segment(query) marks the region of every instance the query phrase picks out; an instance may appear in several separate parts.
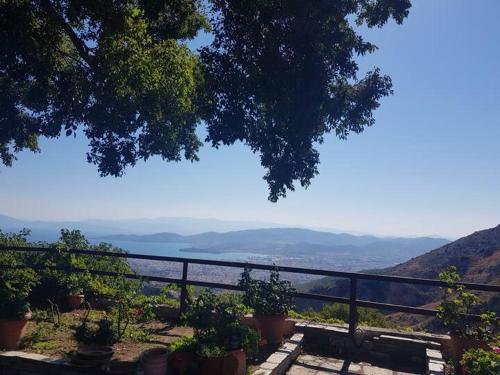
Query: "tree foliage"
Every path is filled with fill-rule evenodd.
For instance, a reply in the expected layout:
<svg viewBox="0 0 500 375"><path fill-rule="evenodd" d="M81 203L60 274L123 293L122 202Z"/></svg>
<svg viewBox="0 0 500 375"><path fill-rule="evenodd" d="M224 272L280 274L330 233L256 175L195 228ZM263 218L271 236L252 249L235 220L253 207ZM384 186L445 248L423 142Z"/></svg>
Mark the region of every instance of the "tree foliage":
<svg viewBox="0 0 500 375"><path fill-rule="evenodd" d="M359 78L356 56L373 52L377 47L361 38L354 24L381 28L391 17L399 24L408 14L410 0L212 0L204 10L200 0L123 0L119 1L45 0L1 0L0 6L0 158L5 165L11 165L17 152L26 149L38 151L38 136L55 137L74 134L79 127L90 141L88 161L97 165L101 175L121 176L126 167L153 156L159 156L168 161L195 160L201 143L195 131L203 119L208 128L207 141L216 147L242 141L260 156L270 191L269 199L275 201L294 188L295 181L306 187L318 172L319 156L316 147L330 131L343 140L352 132L357 133L374 123L373 112L379 105L379 99L391 93L391 79L376 68ZM211 27L215 40L197 54L186 47L186 41L195 37L198 31Z"/></svg>

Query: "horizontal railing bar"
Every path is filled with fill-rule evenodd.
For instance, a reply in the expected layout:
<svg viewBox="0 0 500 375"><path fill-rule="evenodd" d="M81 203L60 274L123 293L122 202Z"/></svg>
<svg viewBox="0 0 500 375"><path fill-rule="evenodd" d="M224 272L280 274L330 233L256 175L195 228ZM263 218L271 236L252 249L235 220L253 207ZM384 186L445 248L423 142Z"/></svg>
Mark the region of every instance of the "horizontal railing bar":
<svg viewBox="0 0 500 375"><path fill-rule="evenodd" d="M188 285L212 288L217 289L223 289L239 291L245 290L238 285L210 282L198 280L187 280L185 281L181 279L162 277L132 274L126 274L110 271L104 271L79 268L72 268L52 266L40 266L18 265L14 266L8 265L0 265L0 269L27 269L42 270L46 269L50 270L72 272L87 272L94 275L118 277L123 277L131 279L152 281L170 283L181 285ZM435 316L438 311L436 310L400 305L375 302L363 300L355 300L357 306L415 314L420 315ZM301 292L296 292L295 297L299 298L317 300L336 303L349 304L350 302L349 298ZM481 319L479 315L468 314L463 316L474 320Z"/></svg>
<svg viewBox="0 0 500 375"><path fill-rule="evenodd" d="M418 278L361 273L312 269L297 267L268 265L253 263L200 259L174 257L138 254L134 253L123 253L76 249L68 249L70 253L86 255L115 257L135 259L151 260L171 262L196 264L238 268L243 268L247 267L253 269L266 270L270 271L277 270L284 272L344 278L364 280L370 280L413 284L444 287L448 286L447 283L439 280ZM500 292L500 285L493 285L462 282L456 283L462 285L471 290L495 292ZM28 252L32 251L37 252L45 252L59 250L54 248L38 247L0 246L0 250L21 251Z"/></svg>

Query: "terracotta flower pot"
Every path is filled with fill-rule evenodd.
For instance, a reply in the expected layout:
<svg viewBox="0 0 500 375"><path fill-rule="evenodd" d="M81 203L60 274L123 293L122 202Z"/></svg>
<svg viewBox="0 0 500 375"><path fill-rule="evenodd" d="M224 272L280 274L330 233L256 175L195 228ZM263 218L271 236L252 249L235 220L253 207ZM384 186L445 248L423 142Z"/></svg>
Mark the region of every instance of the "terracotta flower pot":
<svg viewBox="0 0 500 375"><path fill-rule="evenodd" d="M271 345L279 344L282 342L285 329L285 315L257 315L256 318L259 323L262 333L268 344L273 344Z"/></svg>
<svg viewBox="0 0 500 375"><path fill-rule="evenodd" d="M286 319L284 322L284 336L286 337L292 337L295 329L295 321L294 321L290 319Z"/></svg>
<svg viewBox="0 0 500 375"><path fill-rule="evenodd" d="M165 375L167 370L168 364L168 350L164 348L155 348L144 351L141 357L141 364L145 375Z"/></svg>
<svg viewBox="0 0 500 375"><path fill-rule="evenodd" d="M0 349L9 350L13 350L17 349L24 335L25 329L28 322L32 316L31 312L29 312L25 315L25 319L9 320L11 319L0 319Z"/></svg>
<svg viewBox="0 0 500 375"><path fill-rule="evenodd" d="M172 369L175 374L183 374L187 373L192 366L196 359L195 354L191 352L173 352L168 358L168 363L169 369Z"/></svg>
<svg viewBox="0 0 500 375"><path fill-rule="evenodd" d="M245 375L247 372L247 368L246 361L247 359L245 350L240 349L238 350L234 350L226 353L223 360L222 367L222 375Z"/></svg>
<svg viewBox="0 0 500 375"><path fill-rule="evenodd" d="M85 298L86 297L82 294L78 295L69 295L66 297L66 301L69 309L72 310L79 309L84 302Z"/></svg>
<svg viewBox="0 0 500 375"><path fill-rule="evenodd" d="M222 368L224 360L224 356L222 357L201 357L200 360L200 374L203 375L221 375L222 373Z"/></svg>
<svg viewBox="0 0 500 375"><path fill-rule="evenodd" d="M478 348L486 350L492 350L487 343L483 341L469 338L452 334L450 337L450 341L448 351L449 356L455 363L459 363L465 351L470 350L468 349Z"/></svg>

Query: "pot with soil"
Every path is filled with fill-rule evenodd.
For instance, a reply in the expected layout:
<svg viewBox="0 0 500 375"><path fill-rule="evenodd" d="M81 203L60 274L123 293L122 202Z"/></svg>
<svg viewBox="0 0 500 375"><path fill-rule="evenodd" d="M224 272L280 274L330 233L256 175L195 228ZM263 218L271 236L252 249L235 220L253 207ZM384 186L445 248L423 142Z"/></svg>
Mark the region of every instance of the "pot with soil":
<svg viewBox="0 0 500 375"><path fill-rule="evenodd" d="M7 350L13 350L17 349L24 335L27 323L32 317L31 311L29 311L21 318L0 318L0 349Z"/></svg>
<svg viewBox="0 0 500 375"><path fill-rule="evenodd" d="M281 343L283 339L285 331L285 323L286 315L257 315L256 318L259 324L260 329L268 344L275 345Z"/></svg>
<svg viewBox="0 0 500 375"><path fill-rule="evenodd" d="M168 363L168 350L164 348L155 348L144 351L141 356L140 362L145 375L165 375L167 371Z"/></svg>
<svg viewBox="0 0 500 375"><path fill-rule="evenodd" d="M66 302L70 310L75 310L80 308L83 304L85 300L85 298L84 294L68 294L66 298Z"/></svg>

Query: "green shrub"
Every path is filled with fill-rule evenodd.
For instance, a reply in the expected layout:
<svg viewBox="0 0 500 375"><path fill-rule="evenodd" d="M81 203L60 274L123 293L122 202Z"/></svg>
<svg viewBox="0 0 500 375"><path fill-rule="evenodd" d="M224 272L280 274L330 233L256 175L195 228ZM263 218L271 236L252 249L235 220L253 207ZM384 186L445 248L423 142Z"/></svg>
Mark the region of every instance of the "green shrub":
<svg viewBox="0 0 500 375"><path fill-rule="evenodd" d="M0 268L0 318L7 319L22 319L30 310L30 306L28 298L31 290L39 281L39 278L34 270L21 268L17 269L6 269ZM16 267L25 265L30 254L25 252L5 251L0 251L0 265ZM16 234L5 234L0 230L0 245L9 246L29 246L27 239L30 234L30 230L23 230Z"/></svg>
<svg viewBox="0 0 500 375"><path fill-rule="evenodd" d="M256 349L259 340L258 333L246 326L241 324L241 320L244 314L244 309L241 304L238 304L234 301L222 300L217 297L212 291L207 289L192 302L188 311L183 318L184 323L194 328L195 332L194 338L197 343L197 351L200 356L217 356L224 352L239 349L244 349L251 355Z"/></svg>
<svg viewBox="0 0 500 375"><path fill-rule="evenodd" d="M197 344L196 339L192 336L184 336L170 344L169 349L172 353L175 352L194 352L196 349Z"/></svg>
<svg viewBox="0 0 500 375"><path fill-rule="evenodd" d="M496 375L500 374L500 354L490 351L486 351L482 349L471 349L465 352L460 363L469 371L471 375Z"/></svg>
<svg viewBox="0 0 500 375"><path fill-rule="evenodd" d="M496 337L496 333L498 329L498 324L495 312L486 312L482 314L479 322L475 320L467 318L467 315L472 314L475 308L479 308L479 298L473 293L467 290L465 286L459 284L460 277L455 266L451 266L439 274L439 279L447 283L447 287L443 288L443 292L442 301L437 308L438 312L437 317L440 319L444 326L449 328L453 334L486 341L491 341Z"/></svg>
<svg viewBox="0 0 500 375"><path fill-rule="evenodd" d="M253 279L250 274L251 269L245 269L240 278L239 286L243 288L245 292L243 300L246 305L254 310L255 314L262 315L287 315L289 311L294 308L293 298L295 290L289 281L280 280L279 272L273 270L270 275L269 281Z"/></svg>

